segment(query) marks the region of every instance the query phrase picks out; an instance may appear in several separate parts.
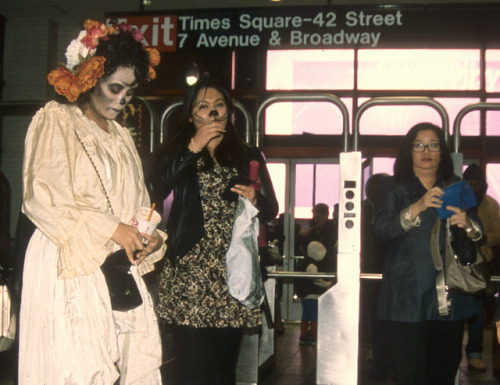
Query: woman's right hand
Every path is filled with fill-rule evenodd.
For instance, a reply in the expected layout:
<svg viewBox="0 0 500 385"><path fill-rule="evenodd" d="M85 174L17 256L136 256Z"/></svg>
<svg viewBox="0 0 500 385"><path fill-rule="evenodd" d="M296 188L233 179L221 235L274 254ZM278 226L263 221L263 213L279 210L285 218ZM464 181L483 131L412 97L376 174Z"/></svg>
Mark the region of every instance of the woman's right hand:
<svg viewBox="0 0 500 385"><path fill-rule="evenodd" d="M411 212L416 217L420 213L426 210L431 207L436 208L440 208L443 203L444 202L440 199L444 193L444 192L441 188L436 186L428 190L421 199L416 202L413 206L418 212Z"/></svg>
<svg viewBox="0 0 500 385"><path fill-rule="evenodd" d="M215 121L205 122L201 124L196 124L197 128L197 131L192 140L195 143L190 143L189 146L191 150L194 150L194 152L199 152L196 150L201 150L207 146L213 139L223 136L226 131L225 127L226 123L225 121L213 120Z"/></svg>
<svg viewBox="0 0 500 385"><path fill-rule="evenodd" d="M112 240L122 246L126 253L132 265L135 263L134 252L143 250L144 246L142 241L142 237L138 229L132 226L120 223L113 234Z"/></svg>

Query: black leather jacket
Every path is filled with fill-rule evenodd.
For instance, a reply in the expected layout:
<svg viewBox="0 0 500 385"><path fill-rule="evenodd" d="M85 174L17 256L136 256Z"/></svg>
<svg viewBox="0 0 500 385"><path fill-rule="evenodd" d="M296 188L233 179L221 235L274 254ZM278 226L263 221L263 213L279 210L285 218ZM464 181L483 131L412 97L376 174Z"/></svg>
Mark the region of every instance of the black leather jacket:
<svg viewBox="0 0 500 385"><path fill-rule="evenodd" d="M176 257L182 257L200 240L204 233L203 215L196 169L197 160L200 155L192 152L186 148L168 165L165 157L158 161L151 175L155 176L147 181L153 202L159 202L166 198L173 191L174 197L167 224L167 232L168 236L167 243L167 257L174 261ZM278 211L278 205L270 177L262 153L257 148L246 146L247 160L241 164L236 165L240 177L248 178L250 160L258 160L260 164L259 171L259 179L262 186L260 192L257 192L257 202L256 206L259 210L258 217L262 224L276 218Z"/></svg>

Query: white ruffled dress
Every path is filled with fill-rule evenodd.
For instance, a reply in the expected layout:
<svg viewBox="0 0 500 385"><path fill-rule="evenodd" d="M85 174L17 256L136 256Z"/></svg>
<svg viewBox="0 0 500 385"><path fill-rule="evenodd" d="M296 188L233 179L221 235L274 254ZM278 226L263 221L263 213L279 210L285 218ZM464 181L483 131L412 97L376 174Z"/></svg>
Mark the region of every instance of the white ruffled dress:
<svg viewBox="0 0 500 385"><path fill-rule="evenodd" d="M112 311L107 287L100 268L107 255L118 246L110 239L120 221L129 224L137 207L151 205L143 180L141 162L128 130L116 123L110 125L110 133L106 133L84 115L78 107L50 102L34 116L26 137L23 171L23 210L37 228L29 243L25 259L20 319L19 385L75 385L113 385L119 377L120 384L161 385L159 370L162 352L157 320L153 308L153 304L141 275L152 270L155 262L164 256L165 246L131 270L143 296L143 305L127 312ZM110 200L115 216L110 213L95 171L75 134L75 127L99 172Z"/></svg>

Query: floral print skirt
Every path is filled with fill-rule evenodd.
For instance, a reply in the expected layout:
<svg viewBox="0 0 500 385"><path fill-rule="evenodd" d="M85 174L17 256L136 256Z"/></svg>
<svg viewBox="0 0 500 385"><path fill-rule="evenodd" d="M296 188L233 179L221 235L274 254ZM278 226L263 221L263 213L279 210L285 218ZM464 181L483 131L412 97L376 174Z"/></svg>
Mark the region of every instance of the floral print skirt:
<svg viewBox="0 0 500 385"><path fill-rule="evenodd" d="M184 256L178 258L174 266L171 261L167 260L161 278L159 288L159 302L157 308L157 314L169 324L184 325L198 328L205 327L255 327L261 323L261 314L260 309L247 309L236 300L229 295L226 283L226 267L225 256L229 246L236 208L236 202L231 202L223 199L222 194L232 176L236 174L234 169L216 166L206 171L200 171L204 160L200 159L198 165L198 178L204 218L204 235L196 245Z"/></svg>

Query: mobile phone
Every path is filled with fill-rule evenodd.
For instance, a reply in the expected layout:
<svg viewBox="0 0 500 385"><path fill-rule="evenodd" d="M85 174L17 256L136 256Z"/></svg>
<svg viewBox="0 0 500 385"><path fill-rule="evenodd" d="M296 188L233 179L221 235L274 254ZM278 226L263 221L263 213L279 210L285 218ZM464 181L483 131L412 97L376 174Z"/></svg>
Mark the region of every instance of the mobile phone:
<svg viewBox="0 0 500 385"><path fill-rule="evenodd" d="M250 179L246 178L242 178L238 176L234 177L231 177L230 181L229 182L222 195L223 199L230 201L237 201L238 199L238 194L232 191L231 192L231 188L238 184L241 185L249 186L252 182Z"/></svg>

